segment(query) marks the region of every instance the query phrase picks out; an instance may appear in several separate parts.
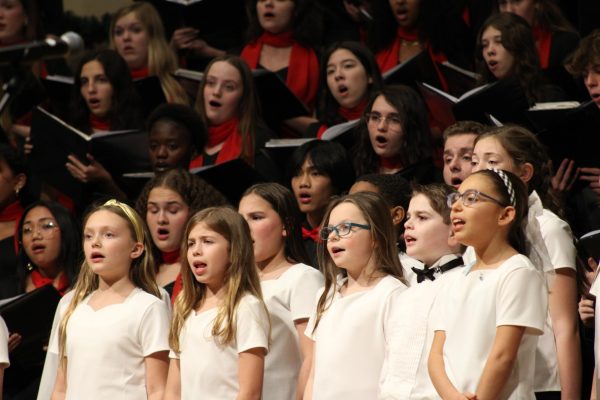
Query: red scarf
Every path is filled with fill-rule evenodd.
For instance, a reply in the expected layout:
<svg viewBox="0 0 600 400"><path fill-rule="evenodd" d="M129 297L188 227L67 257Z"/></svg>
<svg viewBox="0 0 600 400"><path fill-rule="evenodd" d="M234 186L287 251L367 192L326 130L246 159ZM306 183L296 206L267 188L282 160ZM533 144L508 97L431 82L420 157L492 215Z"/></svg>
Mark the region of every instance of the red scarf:
<svg viewBox="0 0 600 400"><path fill-rule="evenodd" d="M32 270L30 275L32 280L33 285L37 288L50 284L54 284L54 279L52 278L44 277L38 270ZM56 288L60 295L64 295L64 292L68 289L69 285L68 279L65 273L61 273L58 281L58 285Z"/></svg>
<svg viewBox="0 0 600 400"><path fill-rule="evenodd" d="M178 249L170 252L161 252L161 258L163 263L166 264L173 264L180 261L180 250Z"/></svg>
<svg viewBox="0 0 600 400"><path fill-rule="evenodd" d="M176 278L176 279L174 283L173 290L171 296L171 303L174 304L177 296L182 290L183 288L182 276L180 272Z"/></svg>
<svg viewBox="0 0 600 400"><path fill-rule="evenodd" d="M395 157L389 158L379 157L379 163L381 168L384 168L389 170L396 169L402 169L403 165L399 157Z"/></svg>
<svg viewBox="0 0 600 400"><path fill-rule="evenodd" d="M239 158L242 152L242 138L238 128L239 120L235 118L222 124L209 127L209 141L208 146L213 146L220 143L224 143L216 158L215 164L220 164L230 160ZM204 166L204 159L202 154L192 160L189 169Z"/></svg>
<svg viewBox="0 0 600 400"><path fill-rule="evenodd" d="M402 44L403 41L414 42L418 40L418 36L416 30L412 30L408 31L401 27L398 27L396 37L390 46L380 51L376 55L376 59L382 73L383 73L391 69L399 63L399 55Z"/></svg>
<svg viewBox="0 0 600 400"><path fill-rule="evenodd" d="M6 206L4 209L0 210L0 222L14 221L18 221L21 217L24 210L19 201L18 200Z"/></svg>
<svg viewBox="0 0 600 400"><path fill-rule="evenodd" d="M548 68L550 63L550 56L552 41L552 36L551 32L544 30L537 25L532 28L533 37L536 44L538 54L540 61L540 65L542 69Z"/></svg>
<svg viewBox="0 0 600 400"><path fill-rule="evenodd" d="M303 239L310 239L314 241L316 243L320 242L320 227L316 227L312 229L309 229L303 226L302 227L302 235Z"/></svg>
<svg viewBox="0 0 600 400"><path fill-rule="evenodd" d="M110 131L111 129L111 121L108 119L101 119L94 115L95 114L90 114L90 125L93 131Z"/></svg>
<svg viewBox="0 0 600 400"><path fill-rule="evenodd" d="M351 108L339 107L338 110L338 114L346 120L349 121L358 119L362 116L365 109L369 101L368 96L365 96L357 105Z"/></svg>
<svg viewBox="0 0 600 400"><path fill-rule="evenodd" d="M293 32L285 32L277 34L272 34L268 32L264 32L256 41L248 44L244 48L240 56L247 62L251 69L257 69L259 62L263 44L275 47L292 47L288 68L286 84L293 93L311 110L316 98L319 82L319 65L317 57L315 53L312 49L302 46L293 39Z"/></svg>
<svg viewBox="0 0 600 400"><path fill-rule="evenodd" d="M136 80L148 77L149 75L149 69L148 66L136 69L130 69L130 73L132 80Z"/></svg>

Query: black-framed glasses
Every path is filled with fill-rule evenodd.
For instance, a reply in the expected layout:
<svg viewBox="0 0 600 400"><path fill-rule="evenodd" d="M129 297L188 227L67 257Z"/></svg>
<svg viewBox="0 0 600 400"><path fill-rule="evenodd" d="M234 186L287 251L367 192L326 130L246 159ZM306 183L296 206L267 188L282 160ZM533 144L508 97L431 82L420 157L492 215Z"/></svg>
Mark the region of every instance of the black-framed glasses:
<svg viewBox="0 0 600 400"><path fill-rule="evenodd" d="M493 202L494 202L503 207L507 206L505 203L493 197L474 189L468 189L462 193L456 192L450 193L447 197L447 204L450 208L457 201L461 198L463 206L470 206L476 203L479 199L481 197Z"/></svg>
<svg viewBox="0 0 600 400"><path fill-rule="evenodd" d="M338 237L344 237L348 235L352 232L352 228L355 227L361 229L366 229L364 230L370 229L370 225L361 224L355 223L348 221L344 221L334 226L328 226L321 228L320 232L320 236L321 240L326 241L328 240L332 232L335 232Z"/></svg>
<svg viewBox="0 0 600 400"><path fill-rule="evenodd" d="M383 116L377 112L369 112L364 114L367 124L378 125L383 121L386 121L387 126L393 129L398 129L402 127L402 121L399 115L395 114L391 114L387 116Z"/></svg>

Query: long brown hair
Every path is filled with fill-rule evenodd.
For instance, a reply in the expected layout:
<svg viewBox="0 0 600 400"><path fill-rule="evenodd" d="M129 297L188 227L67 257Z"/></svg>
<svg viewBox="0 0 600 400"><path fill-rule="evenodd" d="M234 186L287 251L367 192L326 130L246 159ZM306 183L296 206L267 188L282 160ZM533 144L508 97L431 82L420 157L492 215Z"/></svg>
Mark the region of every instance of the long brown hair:
<svg viewBox="0 0 600 400"><path fill-rule="evenodd" d="M396 234L387 202L379 194L371 192L358 192L335 199L331 202L324 217L322 226L328 226L331 212L334 208L343 203L351 203L359 209L370 227L369 231L374 245L373 255L376 267L372 273L378 272L395 277L404 283L403 271L395 241ZM325 278L324 290L318 301L315 330L324 313L332 303L334 293L340 289L337 280L338 274L346 272L335 264L327 249L326 242L319 242L317 252L318 260Z"/></svg>
<svg viewBox="0 0 600 400"><path fill-rule="evenodd" d="M180 352L180 334L186 319L193 311L201 305L205 298L207 288L204 284L197 282L192 272L187 258L188 248L188 238L193 228L202 222L210 229L224 237L229 242L229 253L230 263L225 276L225 296L223 302L218 307L218 311L211 331L212 335L218 343L226 345L236 340L236 315L238 306L242 298L246 295L251 295L259 299L267 316L268 312L262 298L262 292L257 270L255 266L253 245L249 227L243 217L231 208L225 207L211 207L198 212L191 218L186 227L182 248L181 271L183 283L183 291L176 297L169 339L170 346L176 352Z"/></svg>

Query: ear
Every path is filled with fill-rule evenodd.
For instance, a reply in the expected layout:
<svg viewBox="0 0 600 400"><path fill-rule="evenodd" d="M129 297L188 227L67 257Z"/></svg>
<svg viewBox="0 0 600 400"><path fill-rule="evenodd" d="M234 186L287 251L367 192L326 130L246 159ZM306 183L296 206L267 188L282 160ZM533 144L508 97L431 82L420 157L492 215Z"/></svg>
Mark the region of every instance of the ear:
<svg viewBox="0 0 600 400"><path fill-rule="evenodd" d="M14 189L17 193L26 185L27 181L27 176L24 174L18 174L15 178L15 182Z"/></svg>
<svg viewBox="0 0 600 400"><path fill-rule="evenodd" d="M524 182L525 182L527 185L532 178L534 173L534 169L533 164L525 162L521 167L519 174L519 178Z"/></svg>
<svg viewBox="0 0 600 400"><path fill-rule="evenodd" d="M142 254L144 250L144 246L142 243L138 242L136 242L130 254L131 259L135 259L140 257Z"/></svg>
<svg viewBox="0 0 600 400"><path fill-rule="evenodd" d="M401 224L405 217L405 211L403 207L401 206L396 206L391 209L392 223L393 221L394 226L396 226Z"/></svg>
<svg viewBox="0 0 600 400"><path fill-rule="evenodd" d="M516 211L514 207L512 206L508 206L503 208L503 210L500 215L498 221L499 226L506 226L511 224L514 220L516 216Z"/></svg>

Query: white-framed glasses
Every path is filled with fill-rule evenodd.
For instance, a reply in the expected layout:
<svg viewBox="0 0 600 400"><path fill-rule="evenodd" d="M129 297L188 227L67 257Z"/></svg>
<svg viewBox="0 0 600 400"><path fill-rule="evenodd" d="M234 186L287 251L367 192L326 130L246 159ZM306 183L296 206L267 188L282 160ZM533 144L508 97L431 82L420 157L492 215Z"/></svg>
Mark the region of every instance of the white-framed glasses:
<svg viewBox="0 0 600 400"><path fill-rule="evenodd" d="M398 114L391 114L387 116L383 116L377 112L369 112L364 114L367 124L374 125L378 125L382 122L385 122L389 128L396 129L402 129L402 121Z"/></svg>

